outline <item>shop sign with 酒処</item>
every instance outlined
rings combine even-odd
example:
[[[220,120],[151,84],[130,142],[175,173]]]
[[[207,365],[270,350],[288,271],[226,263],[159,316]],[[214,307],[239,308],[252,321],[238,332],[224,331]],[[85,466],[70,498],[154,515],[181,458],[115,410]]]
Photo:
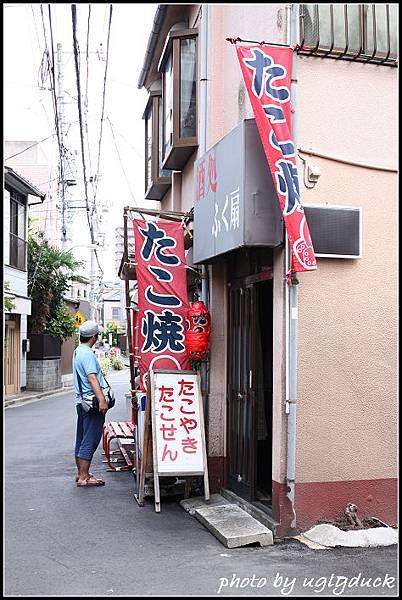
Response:
[[[254,119],[248,119],[243,121],[196,161],[194,168],[195,195],[194,200],[194,263],[208,262],[218,256],[239,248],[262,246],[275,248],[284,242],[283,218],[256,124]]]

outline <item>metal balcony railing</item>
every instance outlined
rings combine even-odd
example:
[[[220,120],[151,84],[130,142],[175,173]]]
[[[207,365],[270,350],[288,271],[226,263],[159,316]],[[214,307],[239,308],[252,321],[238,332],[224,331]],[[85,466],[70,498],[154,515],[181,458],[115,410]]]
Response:
[[[398,37],[398,4],[300,4],[300,42],[298,50],[299,54],[370,63],[396,67],[398,63],[397,55]]]

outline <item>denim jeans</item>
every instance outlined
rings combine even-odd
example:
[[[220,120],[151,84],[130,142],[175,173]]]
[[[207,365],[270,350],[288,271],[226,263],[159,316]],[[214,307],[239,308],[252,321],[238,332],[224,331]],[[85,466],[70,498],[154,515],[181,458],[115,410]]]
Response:
[[[76,434],[75,457],[87,460],[91,460],[97,448],[102,437],[103,427],[105,420],[105,414],[91,411],[85,412],[81,405],[77,403],[76,407],[78,416]]]

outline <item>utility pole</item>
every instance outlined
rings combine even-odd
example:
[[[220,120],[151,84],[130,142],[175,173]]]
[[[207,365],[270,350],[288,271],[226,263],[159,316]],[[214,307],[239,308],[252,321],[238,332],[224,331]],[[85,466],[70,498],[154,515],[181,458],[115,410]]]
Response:
[[[65,182],[64,142],[64,79],[62,53],[62,46],[59,42],[57,45],[57,62],[58,72],[57,79],[58,83],[57,102],[57,111],[59,119],[59,140],[61,157],[60,155],[60,179],[59,184],[61,187],[61,234],[62,250],[66,249],[68,237],[67,232],[68,217],[67,210]]]
[[[97,276],[95,248],[91,248],[91,259],[90,282],[90,297],[91,319],[96,321],[96,296],[95,285]],[[91,214],[91,222],[92,226],[91,228],[92,244],[96,244],[97,228],[97,219],[95,203],[93,203]]]
[[[66,153],[65,140],[65,135],[66,119],[65,121],[64,77],[63,52],[61,43],[57,43],[57,65],[58,69],[57,78],[58,85],[57,96],[57,104],[58,122],[60,146],[60,174],[61,218],[61,238],[63,250],[72,245],[72,234],[71,230],[72,226],[72,214],[70,208],[70,198],[69,187],[77,185],[73,167],[69,163]]]
[[[71,216],[73,208],[67,201],[65,193],[67,186],[76,185],[74,174],[70,173],[70,168],[65,154],[64,141],[65,132],[64,129],[64,85],[63,76],[62,45],[58,42],[57,47],[58,81],[58,97],[57,101],[60,125],[60,143],[62,150],[62,175],[61,179],[62,193],[62,247],[65,248],[68,243],[71,244],[72,229]],[[97,285],[98,269],[96,251],[96,245],[98,242],[98,227],[99,229],[97,209],[94,198],[89,203],[87,191],[87,181],[84,179],[85,193],[85,199],[87,203],[91,247],[90,262],[90,309],[91,319],[95,320],[97,317]],[[83,142],[82,138],[82,156],[84,167],[84,178],[87,179],[85,172],[85,163]],[[79,96],[78,101],[78,106],[81,124],[81,105]],[[80,96],[80,89],[77,81],[77,91]]]

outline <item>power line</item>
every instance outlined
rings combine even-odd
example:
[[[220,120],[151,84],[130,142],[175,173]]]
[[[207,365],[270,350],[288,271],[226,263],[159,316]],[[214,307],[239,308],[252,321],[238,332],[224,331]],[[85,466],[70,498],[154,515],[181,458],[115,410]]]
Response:
[[[39,52],[42,53],[42,50],[40,42],[38,30],[36,20],[34,9],[32,4],[30,5],[31,7],[32,15],[34,23],[34,27],[36,35],[37,43],[38,41]]]
[[[65,207],[64,172],[63,158],[64,156],[64,149],[62,144],[60,126],[56,94],[55,85],[54,55],[54,50],[53,35],[51,13],[51,8],[49,3],[48,8],[48,13],[50,33],[51,44],[52,60],[50,66],[50,70],[52,82],[52,94],[54,106],[56,129],[59,148],[60,162],[59,166],[60,176],[60,185],[63,211]],[[41,4],[41,8],[43,23],[44,27],[44,21],[42,8]],[[47,39],[45,36],[47,54],[49,55],[47,48]],[[63,229],[64,227],[64,211],[63,213]]]
[[[84,102],[86,110],[87,110],[88,106],[88,93],[89,71],[89,42],[90,26],[91,6],[89,3],[88,8],[88,13],[87,30],[86,51],[86,66],[87,64],[86,81],[85,102]]]
[[[111,3],[110,7],[108,29],[106,56],[105,70],[103,88],[102,108],[101,117],[100,132],[98,150],[98,154],[96,174],[96,186],[94,196],[94,202],[96,201],[96,197],[98,189],[98,179],[100,163],[101,145],[103,129],[104,112],[105,106],[106,85],[107,73],[109,58],[109,51],[110,39],[111,25],[113,5]]]
[[[133,193],[131,189],[129,181],[123,165],[123,164],[117,144],[117,142],[114,133],[113,127],[109,117],[107,117],[111,130],[114,142],[119,160],[123,173],[126,179],[127,184],[131,195],[136,206],[137,202]]]
[[[73,46],[75,65],[78,102],[79,125],[81,146],[82,161],[84,180],[84,187],[87,217],[90,233],[91,243],[94,244],[95,242],[93,227],[89,213],[90,212],[88,194],[88,188],[86,170],[84,143],[83,124],[81,97],[80,72],[79,67],[79,52],[77,36],[77,23],[76,4],[71,5],[72,18],[73,40]],[[103,270],[100,264],[98,255],[95,249],[93,250],[98,264],[99,269],[101,272],[101,278],[103,275]],[[95,211],[95,203],[94,203],[91,217]]]
[[[89,73],[89,50],[90,28],[91,6],[89,3],[88,8],[87,35],[86,52],[86,85],[84,107],[85,105],[85,127],[87,139],[88,156],[89,162],[89,167],[92,175],[92,164],[90,146],[89,140],[88,117],[88,95]],[[93,178],[90,179],[92,190],[93,197],[95,197],[95,187]]]
[[[45,246],[45,244],[42,244],[40,249],[38,259],[37,257],[37,262],[35,266],[35,270],[33,275],[33,279],[31,283],[30,291],[31,295],[34,288],[38,269],[40,262]],[[59,216],[53,217],[48,217],[49,212],[51,209],[50,203],[48,203],[42,233],[47,232],[47,222],[54,222],[58,223],[60,219]],[[33,216],[37,216],[37,212],[40,213],[40,209],[33,212]],[[47,195],[49,194],[50,190],[50,186],[49,184]]]
[[[113,125],[115,131],[126,143],[140,158],[143,158],[143,154],[141,154],[139,150],[133,146],[121,132],[117,129],[115,124],[114,123],[110,123]]]
[[[86,169],[84,143],[82,110],[81,99],[80,72],[79,67],[79,52],[77,36],[77,25],[76,4],[71,5],[72,18],[73,40],[73,48],[75,64],[77,92],[78,96],[77,100],[78,108],[81,149],[83,173],[85,198],[87,209],[87,217],[91,238],[91,242],[94,243],[93,229],[89,214],[90,211],[88,195]]]
[[[4,159],[5,161],[15,157],[38,145],[39,144],[55,136],[57,134],[55,133],[27,147],[23,150],[13,155],[9,156]]]
[[[62,182],[63,182],[62,159],[62,150],[60,138],[59,122],[57,108],[57,103],[55,95],[54,59],[53,43],[53,39],[50,4],[48,5],[49,15],[49,21],[51,37],[53,64],[50,66],[50,57],[48,47],[46,30],[42,3],[40,7],[45,45],[44,55],[48,62],[49,68],[49,72],[53,77],[53,81],[51,86],[52,90],[52,97],[54,105],[55,125],[58,142],[60,159],[60,165],[59,165]],[[42,245],[37,260],[37,262],[33,276],[33,280],[31,284],[31,294],[35,283],[37,271],[44,249],[44,245]],[[64,205],[64,185],[62,184],[62,195],[63,207]],[[47,216],[44,220],[46,225]]]

